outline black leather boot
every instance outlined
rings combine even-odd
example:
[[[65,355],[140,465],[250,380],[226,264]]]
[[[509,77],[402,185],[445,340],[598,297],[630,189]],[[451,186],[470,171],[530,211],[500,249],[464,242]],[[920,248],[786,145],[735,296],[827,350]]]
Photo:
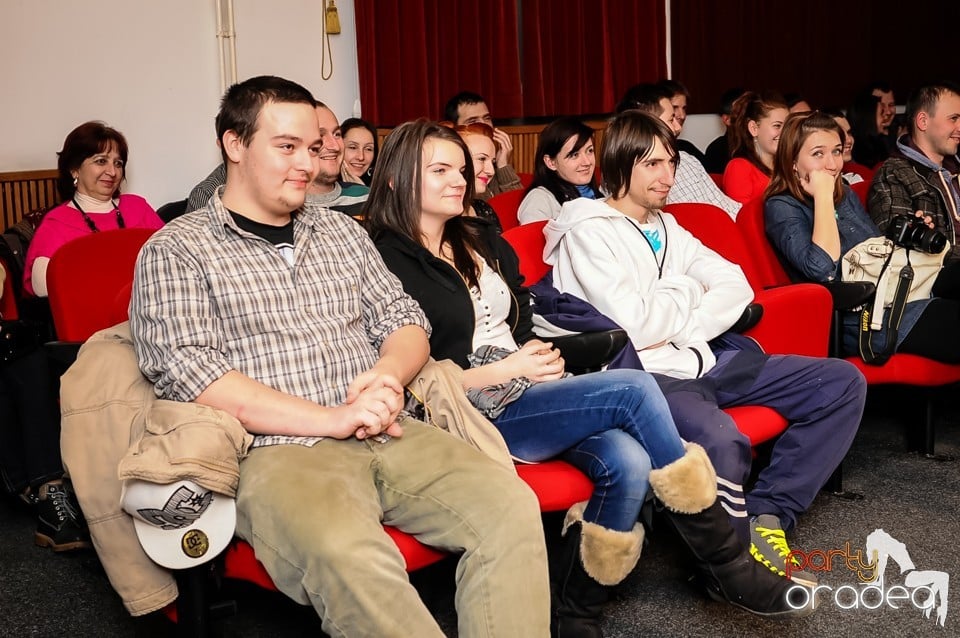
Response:
[[[600,618],[604,605],[608,600],[610,587],[622,581],[636,565],[642,547],[643,529],[639,524],[630,533],[612,530],[581,520],[586,503],[578,503],[569,510],[564,523],[563,534],[564,538],[560,553],[552,563],[551,578],[552,612],[551,633],[554,638],[602,638]]]
[[[742,545],[730,524],[728,515],[716,499],[716,474],[703,448],[689,442],[683,457],[665,467],[651,472],[650,482],[655,494],[665,507],[666,517],[693,555],[698,574],[709,596],[718,601],[725,601],[757,615],[769,617],[799,617],[811,613],[814,607],[811,603],[795,609],[810,599],[810,593],[797,590],[788,601],[791,588],[800,586],[775,574],[755,560]]]

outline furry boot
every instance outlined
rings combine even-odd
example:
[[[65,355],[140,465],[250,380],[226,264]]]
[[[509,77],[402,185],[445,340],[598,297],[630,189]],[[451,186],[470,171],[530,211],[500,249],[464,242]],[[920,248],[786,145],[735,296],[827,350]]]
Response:
[[[663,468],[650,471],[650,483],[657,497],[665,505],[667,518],[694,556],[696,567],[708,594],[712,599],[725,601],[758,615],[770,617],[802,616],[812,612],[814,606],[808,605],[798,610],[788,604],[789,591],[794,583],[773,573],[751,557],[741,544],[729,521],[728,515],[716,499],[716,473],[703,448],[694,443],[686,443],[686,455]],[[805,594],[796,596],[801,604],[807,599]]]
[[[594,523],[582,521],[586,503],[578,503],[569,510],[565,519],[562,533],[564,540],[559,557],[553,564],[552,584],[553,614],[551,631],[553,638],[602,638],[599,619],[602,610],[609,597],[609,587],[622,581],[634,568],[639,558],[643,540],[643,527],[638,524],[629,532],[610,530]]]

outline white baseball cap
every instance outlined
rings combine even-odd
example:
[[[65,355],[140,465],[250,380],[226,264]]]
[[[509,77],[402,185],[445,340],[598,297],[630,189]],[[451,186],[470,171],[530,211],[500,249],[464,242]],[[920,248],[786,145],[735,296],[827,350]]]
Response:
[[[121,507],[132,516],[141,547],[154,562],[171,569],[184,569],[212,560],[224,550],[233,538],[236,524],[236,512],[235,499],[206,489],[191,481],[186,480],[164,485],[140,480],[126,480],[121,495]]]

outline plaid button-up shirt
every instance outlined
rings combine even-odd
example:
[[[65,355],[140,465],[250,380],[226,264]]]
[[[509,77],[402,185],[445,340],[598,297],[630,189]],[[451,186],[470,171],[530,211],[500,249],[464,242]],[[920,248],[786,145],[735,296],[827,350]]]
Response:
[[[680,151],[680,161],[677,167],[674,184],[670,189],[667,200],[667,204],[676,203],[700,203],[711,204],[722,209],[730,216],[735,219],[742,205],[723,193],[697,159],[688,153]]]
[[[210,384],[232,369],[280,391],[332,407],[343,403],[349,382],[376,363],[383,340],[402,326],[417,325],[429,331],[429,324],[416,302],[404,293],[399,281],[387,270],[371,241],[354,219],[324,208],[304,207],[294,217],[294,267],[290,266],[273,244],[239,228],[223,206],[217,192],[206,208],[177,219],[150,238],[138,257],[129,317],[141,370],[154,383],[157,394],[163,398],[191,402]],[[257,436],[254,445],[289,443],[314,444],[318,437]]]

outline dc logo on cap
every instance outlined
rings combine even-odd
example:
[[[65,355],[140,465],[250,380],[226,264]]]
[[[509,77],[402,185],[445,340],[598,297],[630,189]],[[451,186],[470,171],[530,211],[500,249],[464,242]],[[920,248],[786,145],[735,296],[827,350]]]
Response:
[[[206,554],[209,549],[209,540],[206,534],[201,530],[193,529],[195,530],[188,530],[181,539],[181,548],[183,553],[191,558],[199,558]]]
[[[148,508],[138,509],[137,511],[143,519],[149,523],[166,530],[181,529],[190,525],[200,518],[213,501],[213,493],[209,491],[201,492],[195,492],[185,485],[178,488],[170,497],[162,509]],[[204,534],[204,543],[207,538]]]

